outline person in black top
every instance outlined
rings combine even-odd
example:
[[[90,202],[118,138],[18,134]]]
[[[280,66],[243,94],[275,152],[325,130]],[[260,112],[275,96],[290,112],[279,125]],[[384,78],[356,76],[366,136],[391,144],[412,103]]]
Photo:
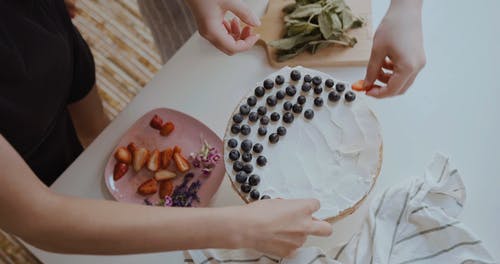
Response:
[[[48,187],[83,150],[82,144],[87,145],[107,123],[95,87],[95,67],[90,50],[72,23],[63,0],[0,0],[0,228],[12,233],[37,247],[54,252],[87,254],[114,254],[139,253],[196,248],[252,248],[280,256],[287,255],[301,245],[309,234],[325,236],[331,234],[331,226],[327,223],[312,218],[312,213],[319,209],[319,202],[315,200],[285,200],[275,199],[258,202],[246,206],[219,208],[163,208],[71,197],[52,192]],[[239,27],[234,19],[233,26],[226,29],[227,22],[223,23],[225,11],[231,10],[249,25],[258,25],[257,19],[241,0],[203,0],[211,3],[195,0],[188,0],[191,6],[197,8],[195,12],[202,34],[223,51],[230,54],[250,48],[259,37],[252,35],[241,37]],[[69,13],[75,16],[74,10]]]

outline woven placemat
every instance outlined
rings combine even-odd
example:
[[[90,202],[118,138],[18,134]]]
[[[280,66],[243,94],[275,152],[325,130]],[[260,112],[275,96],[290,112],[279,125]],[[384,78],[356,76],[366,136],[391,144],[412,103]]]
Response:
[[[149,82],[154,75],[161,67],[161,61],[149,29],[143,22],[136,0],[109,1],[105,0],[86,0],[84,1],[77,1],[78,15],[73,21],[90,46],[95,59],[96,65],[97,84],[99,89],[99,93],[103,101],[105,113],[112,119],[121,111],[140,90],[144,86]],[[20,263],[35,264],[42,263],[15,238],[0,230],[0,263]]]

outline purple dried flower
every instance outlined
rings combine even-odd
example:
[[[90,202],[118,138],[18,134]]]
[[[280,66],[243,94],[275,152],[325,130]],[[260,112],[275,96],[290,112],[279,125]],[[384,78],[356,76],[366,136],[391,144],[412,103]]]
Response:
[[[165,196],[164,200],[164,204],[162,204],[166,207],[169,207],[173,205],[173,201],[171,197],[169,196]]]
[[[153,206],[153,203],[147,198],[144,199],[144,204],[149,206]]]

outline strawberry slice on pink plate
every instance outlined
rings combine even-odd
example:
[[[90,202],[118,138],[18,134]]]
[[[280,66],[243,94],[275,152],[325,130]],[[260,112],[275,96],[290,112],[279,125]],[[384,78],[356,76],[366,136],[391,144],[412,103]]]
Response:
[[[133,142],[136,148],[146,148],[151,154],[156,150],[161,152],[169,148],[176,151],[180,150],[182,155],[189,164],[190,169],[186,172],[180,172],[173,157],[166,169],[178,175],[171,180],[174,188],[182,184],[186,174],[193,173],[194,177],[188,182],[188,186],[198,180],[202,183],[197,193],[200,201],[191,203],[194,207],[206,207],[222,182],[225,172],[225,167],[222,158],[223,142],[213,131],[201,122],[194,118],[178,111],[166,108],[158,108],[147,113],[134,123],[121,138],[113,151],[110,155],[104,171],[105,183],[110,193],[117,201],[144,204],[146,199],[155,205],[160,199],[158,192],[148,196],[140,195],[137,191],[139,186],[147,180],[154,178],[155,173],[147,169],[151,167],[146,163],[143,168],[138,171],[134,170],[134,156],[125,175],[117,180],[113,179],[114,169],[117,162],[115,155],[116,150],[121,147],[126,147]],[[208,175],[202,171],[203,164],[199,167],[193,166],[191,153],[198,153],[206,143],[220,153],[220,159],[214,163]],[[151,126],[151,120],[156,116],[160,118],[162,122],[174,125],[173,131],[170,127],[168,135],[159,129],[158,118],[155,118],[156,125]]]

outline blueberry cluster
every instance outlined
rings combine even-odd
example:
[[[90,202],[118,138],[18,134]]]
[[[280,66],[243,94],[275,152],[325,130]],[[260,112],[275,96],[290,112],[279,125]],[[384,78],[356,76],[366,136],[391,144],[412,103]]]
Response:
[[[239,134],[243,137],[240,143],[235,137],[228,140],[227,145],[230,150],[228,157],[232,162],[235,175],[235,181],[239,183],[242,192],[249,195],[253,200],[271,198],[267,195],[261,195],[255,187],[260,183],[261,177],[254,173],[253,160],[257,166],[262,167],[267,165],[267,159],[262,153],[265,147],[260,143],[255,143],[245,137],[253,133],[249,124],[259,124],[256,132],[259,138],[267,137],[270,144],[275,144],[288,133],[286,126],[292,124],[302,113],[305,119],[310,120],[316,115],[313,109],[304,109],[309,96],[313,98],[313,106],[319,108],[324,105],[322,94],[327,92],[328,101],[334,103],[339,101],[343,94],[346,102],[353,102],[357,96],[351,91],[345,92],[346,84],[339,82],[335,83],[332,79],[323,80],[320,76],[303,75],[297,70],[292,70],[289,77],[290,81],[286,83],[284,76],[280,75],[275,76],[274,80],[270,79],[264,80],[261,86],[257,86],[254,90],[254,95],[247,98],[246,102],[239,106],[239,110],[232,118],[231,133],[235,136]],[[275,131],[268,131],[268,126],[271,122],[279,125]],[[301,79],[303,81],[299,91],[296,86]],[[275,108],[281,106],[281,111]],[[258,106],[259,101],[263,102]],[[282,125],[279,124],[281,119]]]

